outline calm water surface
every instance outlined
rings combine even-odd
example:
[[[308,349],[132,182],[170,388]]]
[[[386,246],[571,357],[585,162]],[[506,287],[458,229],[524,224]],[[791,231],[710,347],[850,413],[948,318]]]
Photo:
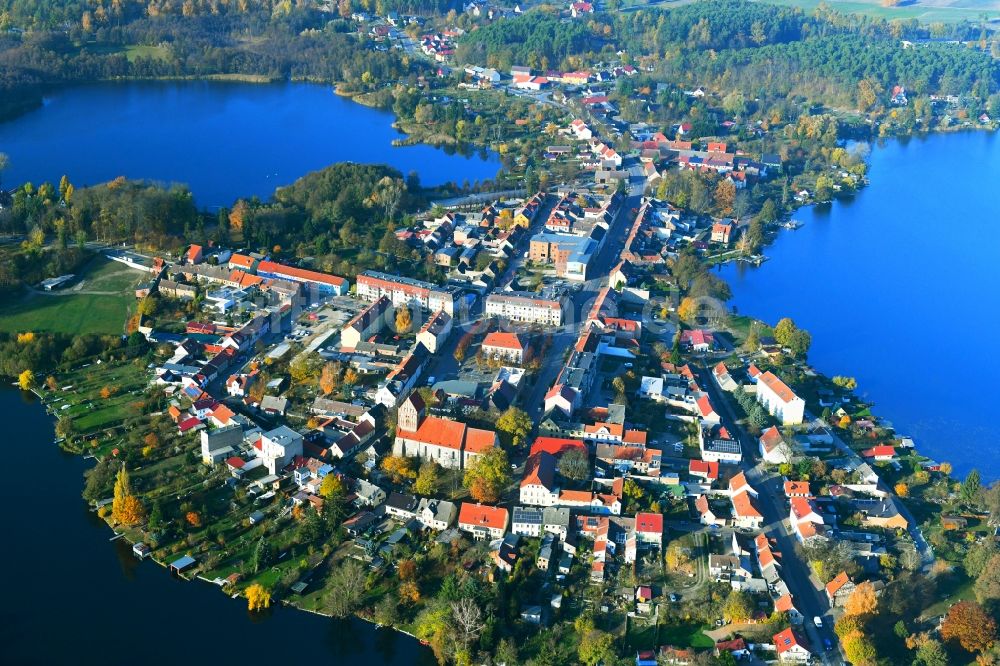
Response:
[[[869,186],[853,199],[801,210],[794,216],[806,225],[797,231],[782,233],[777,243],[765,252],[771,259],[758,268],[727,265],[721,273],[732,285],[736,308],[772,323],[787,315],[813,334],[809,360],[823,373],[856,376],[861,394],[875,402],[877,413],[892,422],[900,433],[914,437],[921,452],[936,459],[950,461],[962,476],[975,466],[989,479],[1000,478],[1000,415],[995,384],[1000,374],[1000,357],[994,348],[1000,332],[1000,241],[996,232],[1000,218],[1000,138],[992,133],[968,132],[889,142],[872,150]]]
[[[136,561],[125,541],[108,542],[111,532],[86,506],[80,497],[87,460],[61,452],[53,442],[53,422],[34,397],[5,386],[0,387],[0,414],[7,416],[3,443],[20,446],[34,473],[11,474],[0,487],[0,504],[6,508],[3,545],[0,549],[0,570],[5,572],[4,599],[0,606],[0,663],[7,665],[94,664],[110,665],[245,664],[250,654],[254,663],[283,663],[299,649],[309,662],[343,665],[433,664],[429,651],[409,637],[357,621],[339,622],[304,612],[279,608],[264,618],[250,618],[243,600],[231,600],[209,583],[180,581],[152,561]]]
[[[329,86],[293,83],[264,85],[224,82],[141,82],[87,85],[58,91],[47,98],[44,107],[0,125],[0,151],[9,154],[11,166],[3,175],[4,183],[56,181],[65,173],[76,186],[105,182],[118,176],[188,184],[201,208],[231,205],[237,198],[254,195],[267,199],[279,185],[287,185],[304,174],[341,161],[391,164],[405,175],[415,170],[426,185],[493,179],[501,166],[496,156],[477,153],[468,157],[425,145],[393,147],[391,141],[404,136],[391,127],[394,115],[337,97]]]

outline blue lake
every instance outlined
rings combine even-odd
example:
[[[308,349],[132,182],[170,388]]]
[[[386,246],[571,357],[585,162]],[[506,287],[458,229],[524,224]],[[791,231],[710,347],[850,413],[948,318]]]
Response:
[[[391,140],[404,137],[392,127],[393,114],[366,107],[334,94],[329,86],[290,83],[264,85],[223,82],[143,82],[98,84],[65,89],[52,93],[41,108],[0,125],[0,151],[10,155],[10,167],[3,175],[4,183],[56,181],[65,173],[77,187],[107,181],[118,176],[188,184],[201,208],[231,205],[237,198],[256,195],[266,200],[278,186],[287,185],[304,174],[341,161],[389,164],[405,174],[415,170],[425,185],[493,179],[501,166],[496,155],[477,152],[468,157],[426,145],[392,147]]]
[[[37,469],[43,470],[47,481],[41,489],[30,474],[13,476],[0,486],[0,502],[9,509],[5,516],[5,547],[0,548],[0,568],[9,573],[0,607],[0,663],[15,665],[80,664],[84,663],[172,665],[188,663],[236,664],[249,649],[259,663],[283,663],[295,645],[307,645],[310,660],[325,664],[345,665],[436,664],[428,649],[411,637],[356,620],[337,621],[289,608],[276,608],[264,615],[249,616],[244,599],[232,600],[211,584],[178,580],[152,561],[137,561],[124,539],[109,543],[112,532],[81,500],[85,471],[92,463],[61,451],[53,442],[53,421],[34,396],[0,385],[0,413],[17,416],[8,423],[5,442],[19,442]]]
[[[1000,357],[994,347],[1000,328],[997,291],[1000,286],[1000,245],[996,233],[1000,210],[1000,137],[991,133],[967,132],[888,142],[872,150],[869,175],[872,184],[852,199],[801,210],[794,216],[806,225],[797,231],[783,231],[776,243],[765,251],[770,259],[759,268],[728,265],[720,273],[731,284],[737,309],[773,324],[787,315],[813,334],[809,361],[822,373],[856,376],[861,396],[874,401],[876,413],[892,422],[898,432],[915,437],[919,451],[935,459],[952,462],[959,476],[976,467],[989,479],[1000,478],[1000,423],[995,382],[1000,373]]]

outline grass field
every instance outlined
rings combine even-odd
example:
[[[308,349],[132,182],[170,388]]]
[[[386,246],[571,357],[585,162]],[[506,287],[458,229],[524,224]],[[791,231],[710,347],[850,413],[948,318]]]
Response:
[[[44,293],[28,290],[5,297],[0,303],[0,331],[11,332],[29,331],[74,334],[113,334],[122,332],[131,307],[134,303],[134,295],[131,290],[141,277],[138,272],[98,256],[86,266],[80,280],[63,291]]]
[[[903,20],[916,19],[925,23],[951,23],[967,20],[971,22],[979,22],[984,14],[990,19],[1000,18],[1000,3],[995,0],[921,0],[911,4],[894,7],[883,7],[879,0],[825,0],[828,5],[839,12],[861,14],[888,20],[899,19]],[[770,4],[799,7],[806,11],[812,11],[822,0],[760,0]]]
[[[681,648],[690,648],[702,649],[714,647],[715,643],[711,638],[703,633],[707,626],[695,623],[679,624],[661,624],[658,628],[653,625],[641,625],[630,621],[626,637],[626,643],[631,650],[644,650],[653,649],[659,645],[669,645]]]
[[[129,62],[132,62],[139,58],[151,58],[159,60],[166,60],[170,57],[170,52],[168,48],[164,46],[132,45],[125,47],[124,51]]]

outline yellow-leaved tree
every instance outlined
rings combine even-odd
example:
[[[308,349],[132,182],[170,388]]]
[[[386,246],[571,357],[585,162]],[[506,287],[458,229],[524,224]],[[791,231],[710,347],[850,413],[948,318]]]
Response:
[[[23,391],[28,391],[34,388],[36,384],[36,380],[34,372],[30,369],[26,369],[18,375],[18,386]]]
[[[114,489],[114,497],[112,505],[112,515],[115,521],[126,526],[131,526],[142,522],[145,516],[145,511],[141,502],[132,493],[129,476],[123,464],[118,473]]]
[[[257,582],[247,587],[245,591],[248,603],[248,610],[252,612],[262,610],[269,608],[271,601],[271,595],[269,590]]]

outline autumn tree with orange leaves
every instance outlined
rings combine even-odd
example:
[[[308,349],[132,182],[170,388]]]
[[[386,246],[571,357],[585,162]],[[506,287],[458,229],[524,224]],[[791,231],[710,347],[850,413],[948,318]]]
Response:
[[[139,524],[145,518],[145,511],[143,505],[132,493],[128,474],[123,464],[119,470],[114,488],[114,496],[112,504],[112,518],[122,525],[131,526]]]
[[[848,598],[845,604],[845,614],[851,616],[866,616],[875,614],[877,610],[877,605],[878,601],[874,587],[871,582],[866,581],[858,585]]]
[[[964,601],[955,604],[949,610],[941,626],[940,635],[945,641],[956,640],[963,649],[971,652],[980,652],[988,649],[994,644],[997,634],[997,624],[978,603]]]

